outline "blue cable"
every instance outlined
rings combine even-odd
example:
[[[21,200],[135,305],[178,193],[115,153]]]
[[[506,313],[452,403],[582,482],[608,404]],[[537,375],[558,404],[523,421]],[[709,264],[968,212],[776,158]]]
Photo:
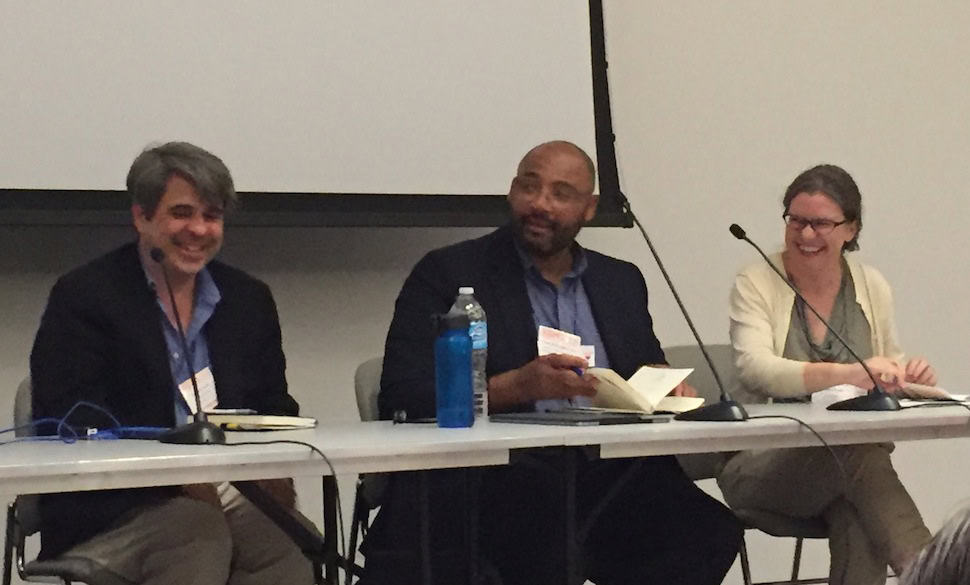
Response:
[[[85,406],[105,415],[111,420],[115,429],[122,426],[115,416],[105,409],[93,403],[85,401],[80,401],[71,407],[61,420],[57,428],[57,434],[62,437],[64,429],[69,429],[74,439],[78,436],[77,431],[67,423],[68,418],[80,407]]]
[[[50,417],[38,419],[26,424],[2,429],[0,429],[0,434],[11,432],[15,432],[24,429],[32,428],[44,424],[60,424],[61,419]]]
[[[171,430],[167,427],[139,426],[123,426],[114,415],[102,407],[88,401],[79,401],[72,406],[62,418],[47,417],[34,420],[29,423],[0,430],[0,435],[25,429],[32,429],[36,431],[43,425],[56,425],[53,434],[47,435],[18,437],[7,441],[0,441],[0,445],[18,442],[37,441],[60,441],[66,443],[74,443],[80,438],[99,440],[134,439],[155,439],[163,432]],[[113,423],[112,427],[81,436],[78,429],[68,423],[70,416],[81,407],[89,408],[104,415]]]

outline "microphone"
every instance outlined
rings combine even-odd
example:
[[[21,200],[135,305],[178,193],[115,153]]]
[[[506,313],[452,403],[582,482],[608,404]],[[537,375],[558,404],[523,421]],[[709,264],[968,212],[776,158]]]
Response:
[[[860,365],[873,383],[873,390],[865,395],[833,403],[826,408],[830,410],[875,411],[892,411],[901,409],[898,400],[881,388],[877,379],[861,357],[852,348],[830,325],[804,297],[782,272],[773,264],[761,248],[754,242],[747,237],[745,230],[736,224],[731,224],[729,230],[737,239],[742,240],[754,247],[771,268],[794,293],[799,300],[809,309]]]
[[[673,419],[678,420],[722,422],[735,422],[747,420],[749,416],[742,405],[732,399],[723,384],[718,372],[677,291],[648,235],[638,218],[633,212],[629,201],[622,191],[618,191],[623,211],[630,215],[643,237],[695,340],[706,362],[712,373],[720,392],[719,402],[677,414]]]
[[[172,288],[164,262],[165,254],[160,248],[154,247],[149,252],[151,259],[159,265],[168,293],[179,336],[180,343],[189,369],[196,408],[192,423],[183,424],[162,434],[158,438],[159,442],[181,444],[207,444],[211,443],[224,444],[226,440],[224,431],[216,425],[208,421],[206,414],[203,410],[194,367]]]

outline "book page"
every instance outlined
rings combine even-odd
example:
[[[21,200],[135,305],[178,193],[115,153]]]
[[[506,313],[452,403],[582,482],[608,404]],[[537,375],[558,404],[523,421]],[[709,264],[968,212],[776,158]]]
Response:
[[[653,404],[637,393],[621,376],[611,369],[603,368],[590,368],[585,372],[596,378],[596,386],[597,394],[593,398],[593,405],[599,407],[613,408],[642,411],[648,414],[653,412]]]
[[[930,386],[913,383],[905,383],[897,394],[912,399],[933,399],[942,400],[959,399],[942,388],[934,386]]]
[[[689,411],[702,406],[705,400],[700,397],[674,396],[665,396],[656,406],[655,411],[678,413]]]
[[[629,385],[644,399],[656,408],[659,403],[694,370],[690,368],[667,368],[643,366],[629,379]]]

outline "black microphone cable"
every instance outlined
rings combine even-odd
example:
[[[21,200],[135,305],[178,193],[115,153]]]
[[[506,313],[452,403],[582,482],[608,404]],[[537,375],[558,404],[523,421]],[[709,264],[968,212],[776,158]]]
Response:
[[[334,479],[334,493],[336,502],[337,522],[341,557],[346,565],[343,569],[348,570],[354,560],[347,556],[347,549],[342,510],[342,504],[336,471],[332,463],[322,450],[308,442],[286,439],[264,441],[250,441],[230,442],[218,444],[227,447],[259,445],[289,444],[307,447],[313,453],[317,454],[323,460]],[[325,510],[325,500],[322,500],[322,509]],[[321,479],[322,489],[325,479]]]

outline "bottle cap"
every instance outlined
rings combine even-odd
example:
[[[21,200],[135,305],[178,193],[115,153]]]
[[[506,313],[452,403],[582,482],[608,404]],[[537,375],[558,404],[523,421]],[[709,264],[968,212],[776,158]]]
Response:
[[[463,287],[459,287],[458,292],[459,295],[473,295],[474,293],[474,287],[466,286],[461,286]]]

